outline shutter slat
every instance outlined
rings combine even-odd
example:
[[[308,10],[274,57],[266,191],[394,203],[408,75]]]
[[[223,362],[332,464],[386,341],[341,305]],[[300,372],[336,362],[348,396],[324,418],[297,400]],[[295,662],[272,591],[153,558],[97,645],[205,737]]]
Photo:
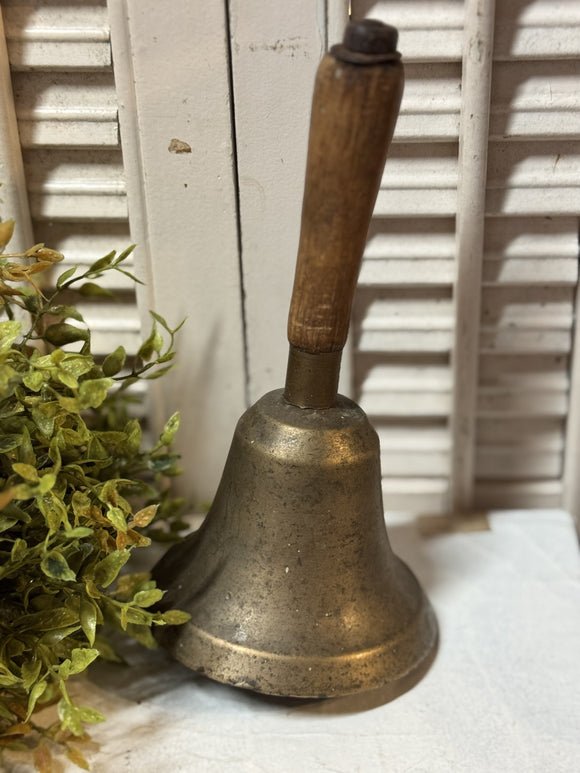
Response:
[[[474,363],[479,374],[474,396],[475,434],[468,437],[474,457],[466,478],[466,503],[473,492],[477,506],[558,505],[561,494],[562,457],[570,384],[570,358],[578,276],[578,212],[580,208],[580,106],[579,75],[580,5],[534,0],[525,4],[495,3],[493,62],[486,71],[491,77],[489,136],[480,151],[488,152],[486,187],[479,213],[485,213],[481,279],[481,319],[472,318]],[[422,505],[409,461],[416,452],[419,489],[432,473],[440,483],[439,495],[430,495],[444,507],[445,476],[449,474],[449,446],[428,451],[412,446],[399,461],[404,435],[427,438],[427,422],[448,419],[453,398],[448,359],[457,359],[450,338],[456,325],[465,325],[466,319],[454,319],[447,306],[455,280],[455,217],[458,210],[458,148],[462,69],[461,64],[466,2],[358,1],[353,3],[354,17],[371,16],[398,25],[407,74],[403,103],[364,256],[354,314],[355,366],[358,395],[377,422],[388,422],[380,433],[385,465],[385,492],[401,505]],[[488,15],[494,4],[489,0],[469,10]],[[483,80],[480,72],[471,90],[480,94]],[[459,283],[452,290],[455,298],[467,289]],[[386,446],[388,432],[394,432],[395,446]]]
[[[413,393],[407,390],[397,391],[395,387],[383,390],[379,393],[374,393],[370,391],[362,391],[359,398],[359,403],[363,410],[370,416],[389,417],[448,417],[451,404],[451,391],[445,395],[438,391],[430,392],[427,386],[423,391]]]
[[[512,354],[529,353],[549,353],[553,352],[566,354],[570,351],[572,332],[570,328],[558,329],[548,329],[539,330],[487,328],[483,326],[480,332],[480,351],[484,353],[490,351],[499,351]]]
[[[399,31],[399,49],[404,52],[405,62],[422,61],[436,62],[443,61],[459,61],[461,57],[463,34],[463,17],[464,13],[462,0],[415,0],[411,3],[406,0],[401,0],[378,3],[374,0],[358,0],[352,3],[353,17],[360,18],[367,16],[379,19],[387,23],[395,23]]]
[[[86,73],[60,73],[57,80],[52,73],[27,73],[15,73],[13,78],[15,99],[21,142],[25,148],[36,147],[118,147],[119,143],[115,87],[112,73],[92,73],[89,78]]]
[[[567,356],[551,352],[547,354],[530,354],[515,356],[496,353],[483,353],[480,358],[479,369],[479,376],[481,387],[492,386],[510,386],[516,388],[523,388],[529,383],[541,388],[551,387],[561,389],[567,389],[569,385],[569,360]]]
[[[384,502],[387,508],[437,512],[444,509],[450,470],[450,436],[447,421],[451,406],[451,376],[449,357],[453,332],[451,286],[454,280],[455,224],[457,197],[457,146],[460,99],[463,2],[438,2],[352,3],[355,18],[366,14],[397,25],[406,68],[406,83],[401,110],[378,198],[361,269],[353,319],[357,397],[364,410],[371,415],[380,436]]]
[[[91,352],[97,356],[103,356],[109,353],[119,346],[123,346],[130,357],[135,355],[141,343],[141,326],[139,314],[134,302],[113,304],[107,303],[81,303],[77,305],[91,331]]]
[[[491,509],[523,509],[556,508],[560,507],[562,499],[562,484],[560,480],[552,479],[533,481],[528,480],[507,482],[495,480],[479,479],[474,486],[475,500],[480,508]]]
[[[450,454],[439,451],[431,453],[422,452],[416,449],[406,452],[399,449],[392,451],[381,451],[381,467],[389,476],[411,478],[415,476],[429,478],[443,478],[449,475],[450,467]]]
[[[3,12],[5,17],[8,51],[13,70],[91,70],[111,67],[111,58],[106,3],[92,1],[87,3],[77,2],[54,5],[10,0],[3,3]]]
[[[493,78],[493,89],[494,97],[490,125],[491,140],[512,139],[557,139],[559,144],[567,138],[574,139],[580,132],[580,93],[578,89],[580,66],[577,60],[551,62],[542,60],[540,68],[537,62],[514,61],[510,62],[495,62]]]
[[[580,8],[577,3],[566,0],[533,0],[529,2],[515,4],[503,2],[497,3],[496,14],[496,24],[494,57],[498,60],[517,58],[534,60],[578,58],[578,29],[580,25]]]
[[[561,453],[538,451],[525,449],[516,451],[500,446],[480,446],[477,451],[476,460],[478,472],[482,478],[492,478],[498,480],[520,478],[544,480],[547,476],[555,478],[560,477],[562,470],[562,460]]]
[[[437,142],[453,140],[458,138],[461,79],[461,66],[459,62],[447,63],[408,63],[405,56],[405,86],[394,143],[419,142],[433,141]]]
[[[454,277],[453,259],[454,251],[454,222],[445,218],[435,219],[423,218],[417,220],[375,217],[370,229],[359,279],[360,286],[425,285],[451,285]]]
[[[113,249],[123,250],[130,244],[123,162],[119,141],[116,92],[111,63],[110,39],[106,0],[70,0],[46,3],[9,0],[3,3],[11,65],[15,104],[35,239],[62,251],[66,257],[56,270],[60,272],[75,265],[81,270]],[[118,293],[115,301],[83,302],[78,305],[92,331],[92,352],[103,357],[121,344],[131,356],[135,354],[141,342],[140,321],[136,306],[134,282],[119,273],[110,271],[98,282]],[[131,256],[124,265],[131,271],[134,263]]]
[[[385,506],[388,510],[406,510],[423,513],[433,514],[445,511],[448,487],[448,477],[389,477],[387,471],[387,476],[383,478],[382,489]]]
[[[575,312],[574,292],[578,281],[578,230],[580,153],[578,141],[580,130],[580,102],[578,98],[580,8],[575,4],[536,0],[521,6],[516,16],[509,4],[497,4],[492,97],[491,137],[487,183],[485,253],[483,275],[480,366],[474,500],[480,507],[540,507],[546,504],[561,506],[565,425],[569,410],[570,360]]]
[[[127,207],[122,158],[119,150],[82,150],[41,149],[25,151],[24,160],[33,218],[40,220],[127,220]]]
[[[555,390],[543,390],[530,388],[526,390],[519,389],[513,390],[490,387],[480,387],[478,395],[478,402],[477,407],[478,415],[482,418],[493,416],[498,417],[503,415],[507,417],[524,416],[532,414],[536,416],[566,416],[568,405],[567,389]]]
[[[482,280],[486,284],[513,284],[519,286],[523,284],[538,284],[542,286],[549,284],[560,286],[565,285],[575,286],[578,276],[578,262],[567,259],[553,259],[547,257],[517,259],[493,259],[486,255],[483,266]]]

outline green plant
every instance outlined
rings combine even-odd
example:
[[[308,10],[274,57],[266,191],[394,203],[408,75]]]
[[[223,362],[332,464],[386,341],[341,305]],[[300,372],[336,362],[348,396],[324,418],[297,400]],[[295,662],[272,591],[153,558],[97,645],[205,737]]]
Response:
[[[164,593],[147,574],[121,574],[134,549],[148,546],[150,524],[162,516],[170,520],[170,534],[179,530],[178,504],[168,493],[167,479],[179,473],[176,454],[169,450],[180,420],[177,414],[170,418],[154,447],[144,450],[139,422],[130,416],[131,385],[140,379],[158,378],[172,366],[175,332],[163,318],[153,312],[152,331],[131,363],[121,346],[98,363],[91,353],[91,334],[71,296],[99,298],[111,294],[96,282],[106,272],[117,271],[133,276],[123,267],[131,249],[117,255],[113,251],[80,274],[74,267],[61,274],[46,297],[36,278],[63,258],[59,253],[38,244],[25,253],[0,256],[0,376],[0,762],[3,748],[32,749],[38,770],[50,770],[50,742],[59,742],[76,765],[88,767],[75,741],[86,736],[84,725],[104,718],[91,708],[76,705],[67,691],[67,679],[83,671],[98,657],[116,657],[101,632],[105,624],[153,647],[152,626],[183,623],[188,615],[174,609],[163,614],[150,610]],[[46,728],[35,721],[36,711],[56,702],[59,719]],[[0,251],[9,241],[13,224],[0,222]]]

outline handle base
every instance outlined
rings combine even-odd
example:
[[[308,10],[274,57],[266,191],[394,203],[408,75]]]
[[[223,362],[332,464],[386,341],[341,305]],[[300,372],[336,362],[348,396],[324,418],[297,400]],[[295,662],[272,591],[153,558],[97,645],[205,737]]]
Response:
[[[315,354],[301,350],[291,345],[289,353],[284,399],[291,404],[301,408],[326,409],[334,406],[336,402],[341,359],[341,351],[319,353]]]

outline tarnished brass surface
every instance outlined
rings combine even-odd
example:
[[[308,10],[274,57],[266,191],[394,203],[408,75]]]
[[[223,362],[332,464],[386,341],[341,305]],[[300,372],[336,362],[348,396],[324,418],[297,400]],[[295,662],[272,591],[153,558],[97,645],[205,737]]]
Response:
[[[289,349],[289,354],[284,396],[287,401],[300,408],[326,408],[334,406],[336,402],[342,351],[319,353],[315,354],[301,350],[291,345]]]
[[[214,504],[199,532],[170,550],[154,571],[160,586],[169,588],[161,607],[178,607],[191,613],[192,621],[182,626],[156,629],[159,641],[183,664],[216,680],[268,694],[313,698],[342,695],[408,680],[414,672],[424,670],[436,647],[437,625],[431,608],[412,572],[392,553],[384,524],[378,438],[360,407],[339,395],[335,407],[322,410],[296,408],[285,400],[281,389],[265,395],[239,421]]]

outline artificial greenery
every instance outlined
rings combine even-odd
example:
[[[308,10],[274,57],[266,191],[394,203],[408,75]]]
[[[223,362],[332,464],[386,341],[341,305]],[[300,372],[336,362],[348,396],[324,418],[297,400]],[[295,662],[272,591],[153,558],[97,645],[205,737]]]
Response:
[[[151,544],[146,532],[159,517],[169,518],[173,532],[181,526],[174,516],[179,503],[169,497],[166,480],[178,473],[177,456],[169,450],[180,420],[177,414],[170,418],[154,447],[144,450],[139,420],[130,417],[132,385],[140,379],[158,378],[172,366],[175,332],[162,317],[154,313],[152,331],[131,362],[122,346],[98,362],[91,352],[91,333],[75,303],[75,297],[98,299],[112,294],[95,281],[108,272],[121,272],[136,280],[123,265],[131,251],[106,255],[81,273],[76,266],[58,276],[50,292],[42,289],[38,277],[63,259],[60,253],[38,244],[23,254],[0,255],[0,768],[3,748],[32,750],[37,770],[50,771],[51,743],[60,743],[73,763],[89,769],[77,743],[86,738],[85,723],[100,722],[104,717],[92,708],[76,705],[67,691],[67,679],[84,671],[97,657],[116,657],[102,634],[105,625],[117,629],[147,645],[154,646],[151,626],[183,623],[188,616],[177,610],[161,613],[150,610],[164,593],[147,574],[121,574],[134,549]],[[59,719],[47,728],[36,722],[37,711],[56,702]],[[0,253],[11,238],[13,223],[0,222]]]

